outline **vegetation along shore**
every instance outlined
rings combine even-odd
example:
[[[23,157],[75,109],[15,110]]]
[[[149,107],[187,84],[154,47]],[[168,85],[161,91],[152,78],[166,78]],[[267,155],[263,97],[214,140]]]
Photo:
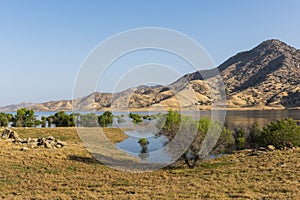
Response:
[[[300,150],[300,127],[293,119],[284,119],[271,122],[262,128],[255,124],[250,127],[238,127],[233,130],[223,127],[217,122],[213,122],[206,118],[197,121],[171,110],[164,115],[166,121],[159,134],[164,135],[171,141],[176,131],[181,123],[188,127],[197,126],[196,137],[185,154],[174,164],[166,168],[148,173],[134,174],[117,171],[103,165],[93,158],[83,146],[76,132],[75,123],[76,116],[61,112],[43,119],[47,121],[51,119],[59,126],[55,128],[24,128],[29,125],[35,126],[34,112],[22,108],[16,115],[6,114],[7,118],[14,123],[12,129],[21,138],[53,138],[66,144],[60,148],[43,148],[39,146],[29,147],[27,143],[18,143],[12,138],[1,139],[1,167],[0,192],[1,198],[10,199],[52,198],[73,199],[87,199],[112,198],[117,195],[120,197],[136,199],[157,198],[165,199],[188,198],[192,199],[219,198],[227,199],[232,198],[249,198],[296,199],[300,194],[300,186],[298,178],[300,174],[299,160]],[[109,139],[114,143],[120,142],[128,137],[121,129],[104,127],[110,124],[113,116],[109,111],[99,116],[89,114],[80,116],[86,126],[92,125],[96,121],[86,119],[95,119]],[[202,140],[209,126],[221,130],[221,135],[213,151],[223,156],[213,159],[203,159],[197,155]],[[156,116],[143,116],[132,113],[130,117],[137,124],[142,120],[153,120]],[[140,138],[140,143],[147,144],[146,138]],[[6,122],[3,118],[4,113],[1,113],[1,121]],[[2,128],[0,132],[5,133],[7,129]],[[121,116],[115,117],[121,120]],[[7,125],[2,122],[2,126]]]

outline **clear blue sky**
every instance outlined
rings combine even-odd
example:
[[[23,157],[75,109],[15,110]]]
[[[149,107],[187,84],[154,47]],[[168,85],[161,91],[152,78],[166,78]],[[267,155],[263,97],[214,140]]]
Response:
[[[0,106],[23,102],[41,102],[51,100],[72,99],[73,84],[80,66],[83,61],[92,49],[102,41],[111,36],[125,30],[143,27],[161,27],[173,29],[186,34],[193,38],[205,48],[217,65],[221,63],[231,56],[240,51],[250,49],[264,40],[271,38],[280,39],[295,47],[300,48],[300,1],[264,0],[241,1],[237,0],[209,0],[205,1],[195,0],[182,1],[170,0],[157,0],[149,1],[143,0],[117,1],[69,0],[65,1],[57,0],[17,0],[0,0],[0,63],[1,69]]]

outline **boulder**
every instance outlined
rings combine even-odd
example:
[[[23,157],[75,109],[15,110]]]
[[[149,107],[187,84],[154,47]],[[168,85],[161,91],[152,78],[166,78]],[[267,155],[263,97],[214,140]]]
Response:
[[[23,140],[20,138],[15,139],[13,142],[16,143],[23,143]]]
[[[21,151],[28,151],[30,149],[27,147],[23,147],[22,146]]]
[[[38,138],[33,138],[29,141],[27,142],[31,143],[38,143]]]
[[[56,144],[58,144],[54,141],[48,141],[52,147],[52,148],[56,148]]]
[[[50,142],[46,141],[44,144],[44,147],[47,148],[52,148],[52,144],[51,146]]]
[[[44,138],[39,138],[38,141],[38,146],[44,146],[46,142],[46,139]]]
[[[258,150],[261,151],[267,151],[267,149],[263,147],[259,147]]]
[[[58,139],[57,138],[56,143],[57,145],[61,145],[62,147],[67,146],[67,143],[62,141]]]
[[[41,146],[39,147],[52,148],[61,148],[67,145],[67,143],[55,138],[56,137],[50,136],[49,136],[45,138],[44,137],[38,138],[31,138],[21,139],[17,133],[7,128],[7,129],[4,130],[2,134],[2,138],[9,139],[13,139],[13,141],[14,143],[27,144],[27,147],[22,147],[24,148],[20,149],[26,151],[28,147],[29,148],[35,148]]]
[[[9,129],[5,129],[5,131],[4,129],[1,136],[3,139],[7,139],[9,135],[10,131]]]
[[[20,138],[18,134],[14,131],[11,131],[9,135],[9,138],[12,139],[16,140]]]
[[[55,137],[51,136],[49,136],[45,139],[48,140],[55,141]]]
[[[27,146],[30,148],[36,148],[38,145],[38,143],[33,141],[29,141],[31,142],[27,143]]]
[[[276,149],[274,145],[268,145],[267,148],[268,150],[273,151]]]

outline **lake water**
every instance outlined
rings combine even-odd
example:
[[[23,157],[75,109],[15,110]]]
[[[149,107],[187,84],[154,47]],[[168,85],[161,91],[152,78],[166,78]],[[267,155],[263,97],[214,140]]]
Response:
[[[113,127],[127,127],[131,129],[131,131],[127,131],[125,132],[129,137],[123,141],[116,144],[117,148],[118,148],[147,162],[162,162],[170,160],[168,153],[159,150],[163,148],[167,141],[166,137],[156,137],[155,134],[157,133],[155,120],[151,121],[147,121],[142,124],[137,125],[129,122],[131,120],[127,117],[123,118],[127,121],[124,123],[117,123],[116,118],[112,126]],[[226,111],[225,126],[232,129],[239,127],[247,127],[251,126],[254,122],[258,122],[261,127],[273,120],[281,119],[286,118],[292,118],[299,122],[300,120],[300,110],[273,110],[265,111]],[[210,118],[212,112],[208,111],[200,111],[199,113],[194,111],[188,111],[183,114],[189,115],[194,117],[200,113],[200,117],[206,117]],[[138,142],[139,138],[146,138],[149,142],[147,152],[143,152],[142,148]],[[39,119],[43,116],[49,116],[56,113],[54,112],[36,112],[37,118]],[[134,112],[143,115],[148,115],[155,114],[158,112]],[[126,115],[129,113],[121,112],[113,112],[114,115]],[[97,116],[104,112],[96,112]],[[68,115],[72,112],[67,112]]]
[[[264,111],[266,110],[263,110],[259,111],[226,111],[226,114],[225,125],[230,128],[234,127],[243,126],[248,126],[252,125],[256,121],[262,126],[268,123],[273,120],[281,119],[286,118],[292,118],[297,121],[300,121],[300,110],[272,110]],[[48,117],[47,116],[53,115],[57,112],[35,112],[35,114],[39,120],[42,116]],[[199,111],[200,115],[200,117],[206,117],[210,118],[212,112],[208,111]],[[143,115],[148,115],[155,114],[158,112],[133,112]],[[184,112],[184,114],[192,116],[195,116],[197,112],[193,111],[186,111],[188,112]],[[113,112],[114,115],[124,115],[129,114],[126,112]],[[97,115],[103,114],[103,112],[96,112]],[[71,114],[73,112],[66,112],[67,114]],[[11,112],[11,114],[16,114],[16,112]]]
[[[129,137],[125,140],[121,142],[116,145],[119,149],[123,150],[130,154],[140,158],[145,161],[150,163],[158,160],[167,162],[170,160],[169,155],[167,152],[162,151],[158,154],[151,154],[151,152],[156,151],[160,149],[165,145],[168,140],[164,137],[155,137],[155,133],[158,131],[150,131],[154,129],[153,127],[151,128],[145,128],[140,131],[134,130],[125,132]],[[225,126],[232,129],[239,127],[247,127],[251,126],[254,122],[258,122],[260,126],[266,125],[271,121],[286,118],[292,118],[298,122],[300,119],[300,110],[280,110],[282,111],[274,110],[268,111],[227,111],[226,116],[225,122]],[[143,148],[138,144],[139,138],[147,138],[149,142],[148,149],[148,154],[143,153]],[[206,117],[210,118],[211,112],[209,111],[200,111],[200,117]],[[194,112],[185,112],[186,115],[194,116],[197,114]],[[147,113],[139,113],[142,114],[149,114]],[[140,127],[137,128],[140,129]]]

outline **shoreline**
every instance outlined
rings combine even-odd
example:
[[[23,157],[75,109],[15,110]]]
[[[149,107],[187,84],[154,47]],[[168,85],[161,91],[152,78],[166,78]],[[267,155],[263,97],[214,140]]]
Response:
[[[212,109],[205,108],[193,109],[180,109],[169,107],[168,108],[162,109],[150,109],[144,108],[124,109],[99,109],[95,110],[91,109],[92,110],[88,110],[76,111],[79,112],[100,112],[104,111],[127,112],[159,112],[163,111],[167,112],[168,110],[181,111],[296,111],[300,111],[300,107],[290,108],[273,108],[269,107],[259,108],[252,108],[254,107],[248,108],[235,108],[217,109],[216,108]],[[32,109],[36,112],[57,112],[62,111],[69,112],[73,112],[73,110],[67,109],[39,110]],[[17,110],[0,110],[0,112],[5,112],[3,113],[12,112],[17,112]],[[26,109],[30,109],[32,108],[28,108]]]

